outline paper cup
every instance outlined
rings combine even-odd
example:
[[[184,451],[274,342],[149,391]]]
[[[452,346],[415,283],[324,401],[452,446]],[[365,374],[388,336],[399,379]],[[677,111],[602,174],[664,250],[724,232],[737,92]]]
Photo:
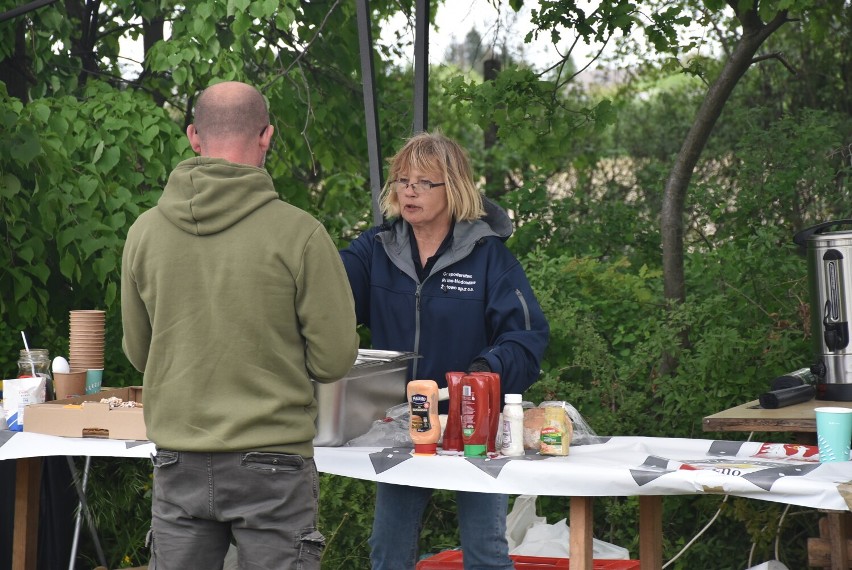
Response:
[[[54,372],[53,377],[54,387],[56,395],[56,399],[64,399],[84,395],[86,392],[86,387],[88,371],[84,369],[71,369],[68,373]]]
[[[815,411],[820,462],[826,462],[849,461],[850,455],[850,443],[852,443],[852,408],[836,407],[817,407]]]
[[[103,374],[103,369],[88,369],[86,375],[85,394],[95,394],[101,390]]]

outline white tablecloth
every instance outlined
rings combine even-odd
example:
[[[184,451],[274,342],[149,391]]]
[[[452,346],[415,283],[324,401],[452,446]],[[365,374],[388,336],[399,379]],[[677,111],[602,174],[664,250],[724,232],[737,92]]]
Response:
[[[411,455],[410,450],[394,448],[317,448],[316,459],[319,471],[374,481],[456,490],[559,496],[607,496],[725,494],[789,504],[836,510],[850,510],[852,495],[852,462],[818,463],[817,447],[766,443],[642,437],[598,438],[599,443],[572,446],[567,457],[546,457],[529,452],[521,458],[474,459],[457,456],[424,457]]]
[[[7,430],[0,430],[0,460],[32,457],[65,455],[70,456],[93,456],[143,458],[150,457],[156,447],[149,441],[140,441],[60,437],[28,432],[15,432]]]
[[[322,472],[368,480],[454,490],[561,496],[610,496],[724,494],[822,509],[849,510],[852,499],[852,462],[819,463],[815,446],[690,439],[632,437],[597,438],[595,443],[571,446],[570,455],[563,457],[540,456],[531,452],[519,458],[466,458],[458,454],[431,456],[414,456],[408,448],[317,447],[315,457],[318,469]],[[69,438],[22,432],[0,431],[0,460],[53,455],[76,455],[147,458],[155,451],[152,442]]]

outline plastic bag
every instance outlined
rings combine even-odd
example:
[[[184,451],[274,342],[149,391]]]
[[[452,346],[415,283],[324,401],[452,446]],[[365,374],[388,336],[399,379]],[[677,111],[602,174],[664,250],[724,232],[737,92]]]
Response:
[[[544,522],[536,522],[528,529],[522,543],[510,551],[510,554],[517,555],[545,557],[570,558],[569,546],[570,542],[570,531],[565,518],[554,524],[548,524]],[[629,559],[629,551],[625,548],[614,545],[610,543],[593,538],[593,559],[612,559],[625,560]]]
[[[523,542],[527,529],[535,523],[546,522],[546,518],[537,516],[536,511],[536,502],[537,496],[531,495],[521,495],[515,498],[512,511],[508,513],[506,523],[506,537],[510,551]]]
[[[776,560],[772,560],[752,567],[746,570],[789,570],[787,566],[780,562]]]
[[[525,412],[524,427],[524,445],[525,449],[541,450],[541,428],[544,422],[544,409],[551,407],[563,407],[572,424],[571,445],[579,445],[597,442],[597,436],[579,412],[570,403],[563,401],[544,401],[537,407],[524,403]]]
[[[23,431],[26,406],[45,402],[46,392],[46,377],[40,376],[4,380],[4,395],[3,404],[5,428],[14,431]]]
[[[566,411],[573,424],[573,433],[571,443],[575,445],[592,442],[595,443],[596,434],[582,416],[573,405],[565,401],[543,401],[539,407],[558,406],[563,407]]]
[[[567,524],[567,519],[563,519],[554,524],[547,524],[545,518],[535,516],[537,496],[523,495],[517,498],[512,510],[507,517],[507,541],[509,541],[509,553],[515,555],[562,558],[569,558],[570,530]],[[593,538],[593,559],[613,559],[624,560],[629,559],[629,551],[625,548]],[[522,536],[520,543],[513,547],[512,540],[518,536]],[[523,497],[524,501],[518,501]],[[524,528],[524,524],[529,525]]]
[[[368,432],[345,443],[344,446],[363,447],[405,447],[414,448],[409,433],[409,405],[407,402],[390,408],[386,411],[386,418],[374,421]]]
[[[564,519],[553,525],[542,522],[535,522],[527,529],[523,541],[517,546],[509,551],[511,555],[516,555],[561,558],[569,558],[569,529]]]

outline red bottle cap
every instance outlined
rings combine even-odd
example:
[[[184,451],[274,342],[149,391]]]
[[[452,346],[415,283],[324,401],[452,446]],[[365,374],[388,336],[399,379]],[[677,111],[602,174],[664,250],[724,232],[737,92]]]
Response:
[[[430,444],[415,444],[414,449],[414,455],[436,455],[437,449],[437,443],[432,443]]]

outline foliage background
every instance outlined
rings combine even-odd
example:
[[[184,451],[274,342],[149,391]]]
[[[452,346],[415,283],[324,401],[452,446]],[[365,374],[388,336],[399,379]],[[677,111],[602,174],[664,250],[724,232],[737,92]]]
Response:
[[[605,89],[576,82],[570,57],[543,72],[501,53],[500,45],[474,33],[431,70],[429,124],[464,142],[489,194],[512,212],[518,228],[509,243],[525,267],[551,324],[552,336],[541,379],[525,396],[528,401],[570,400],[598,434],[736,438],[747,434],[707,434],[700,428],[703,416],[755,398],[779,375],[812,363],[805,261],[790,241],[796,231],[823,220],[848,218],[852,96],[850,66],[852,9],[847,1],[797,2],[799,22],[790,22],[766,42],[765,54],[784,54],[753,65],[728,102],[697,167],[687,200],[684,238],[687,302],[671,307],[664,300],[659,228],[662,190],[673,159],[712,78],[718,73],[735,31],[728,8],[718,2],[674,4],[602,2],[595,17],[578,18],[574,2],[551,3],[553,11],[536,13],[541,33],[560,39],[582,36],[606,39],[611,32],[647,29],[651,43],[631,42],[626,32],[612,63],[624,80]],[[112,386],[141,383],[121,352],[118,288],[120,254],[127,228],[139,213],[155,204],[172,165],[192,154],[183,135],[197,91],[219,79],[242,79],[263,88],[278,132],[267,166],[283,198],[320,218],[341,246],[371,223],[370,197],[354,2],[283,0],[198,0],[191,11],[171,0],[143,3],[121,0],[91,4],[69,0],[0,24],[0,192],[0,374],[13,376],[23,329],[32,345],[67,354],[68,310],[98,308],[108,311],[106,377]],[[804,537],[816,535],[818,512],[753,501],[705,496],[666,498],[664,520],[665,559],[671,559],[721,509],[720,520],[670,568],[744,568],[777,555],[791,568],[806,567]],[[94,461],[90,495],[111,568],[144,564],[151,473],[147,462]],[[367,568],[373,485],[367,482],[323,474],[320,526],[329,541],[323,568]],[[388,156],[411,131],[413,70],[398,61],[414,34],[407,27],[390,46],[378,46],[375,55],[382,155]],[[595,516],[596,537],[630,548],[638,556],[636,498],[601,498]],[[424,518],[423,553],[459,545],[452,494],[440,492]],[[144,37],[146,49],[142,74],[130,80],[123,75],[118,36]],[[414,18],[411,0],[371,1],[373,35],[399,10]],[[567,516],[567,499],[540,497],[540,511],[551,523]],[[499,58],[504,70],[488,82],[471,66],[487,56]],[[660,374],[660,354],[676,352],[680,365],[674,374]],[[721,48],[708,57],[696,38],[711,34]],[[82,543],[80,568],[95,565],[93,545]],[[677,23],[703,26],[704,34],[674,32]],[[0,0],[0,12],[14,8],[14,0]],[[486,145],[486,132],[497,132],[497,144]],[[752,434],[755,439],[777,439],[785,434]],[[485,3],[507,12],[506,2]]]

